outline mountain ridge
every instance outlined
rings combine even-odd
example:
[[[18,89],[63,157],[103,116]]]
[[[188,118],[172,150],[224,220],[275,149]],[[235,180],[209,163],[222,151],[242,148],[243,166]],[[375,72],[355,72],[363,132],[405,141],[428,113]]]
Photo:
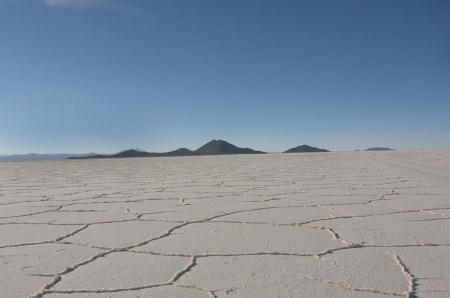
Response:
[[[215,155],[238,154],[263,154],[267,152],[255,150],[250,148],[244,148],[238,147],[226,141],[222,140],[218,140],[214,139],[203,145],[194,151],[195,152],[201,155]]]
[[[172,151],[159,153],[152,152],[148,152],[141,150],[131,149],[125,150],[115,154],[106,155],[100,154],[95,154],[90,156],[72,157],[67,158],[69,159],[89,159],[112,158],[122,158],[145,157],[164,157],[187,156],[217,155],[244,154],[263,154],[267,152],[255,150],[250,148],[242,148],[234,145],[223,140],[218,140],[214,139],[205,144],[201,146],[197,149],[193,151],[189,149],[182,147]]]
[[[92,152],[90,153],[76,154],[64,153],[44,154],[34,153],[20,154],[0,155],[0,161],[33,161],[56,160],[63,160],[72,157],[83,157],[92,155],[96,154]]]
[[[367,151],[390,151],[394,150],[394,149],[386,147],[371,147],[364,150]]]
[[[0,155],[0,161],[22,161],[45,160],[81,159],[94,159],[117,158],[150,157],[165,157],[188,156],[226,155],[241,154],[265,154],[268,152],[265,152],[248,148],[239,147],[226,141],[218,139],[213,139],[195,150],[191,150],[187,148],[182,147],[172,151],[164,152],[149,152],[135,148],[125,150],[112,154],[98,154],[94,153],[76,154],[60,153],[62,154],[38,154],[32,153],[28,154],[8,155]],[[295,153],[318,152],[329,152],[328,150],[307,145],[301,145],[284,151],[283,153]],[[365,150],[368,151],[391,150],[393,149],[381,147],[375,147]]]
[[[299,145],[301,146],[294,147],[287,150],[282,153],[304,153],[321,152],[329,152],[329,150],[324,149],[315,147],[308,145]]]

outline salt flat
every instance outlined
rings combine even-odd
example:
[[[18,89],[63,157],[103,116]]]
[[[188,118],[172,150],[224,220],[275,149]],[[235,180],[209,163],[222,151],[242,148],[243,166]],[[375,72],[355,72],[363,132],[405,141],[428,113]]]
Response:
[[[390,152],[355,152],[156,158],[0,163],[0,297],[26,297],[230,297],[450,297],[450,151],[394,151]]]

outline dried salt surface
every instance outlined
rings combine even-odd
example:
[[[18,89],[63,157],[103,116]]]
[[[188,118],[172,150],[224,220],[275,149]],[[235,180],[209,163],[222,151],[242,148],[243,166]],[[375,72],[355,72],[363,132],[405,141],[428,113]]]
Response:
[[[49,243],[40,245],[20,246],[0,249],[0,292],[2,297],[25,297],[35,292],[56,275],[67,267],[98,254],[100,250],[88,247],[55,243]]]
[[[150,239],[155,238],[162,234],[167,230],[176,226],[176,223],[158,222],[130,221],[126,221],[124,222],[103,223],[95,225],[92,225],[82,232],[76,234],[66,239],[66,241],[105,248],[115,248],[117,249],[130,246],[146,239]]]
[[[21,246],[29,244],[47,242],[59,239],[72,232],[75,232],[83,226],[55,225],[22,224],[2,224],[0,227],[0,248],[15,246]]]
[[[80,210],[68,211],[62,210],[45,212],[37,214],[25,216],[17,217],[16,216],[13,220],[18,223],[40,223],[65,224],[79,225],[90,224],[94,224],[100,222],[108,222],[117,221],[132,220],[136,217],[131,214],[110,212],[109,211],[97,210]],[[0,223],[6,223],[11,221],[11,219],[1,219]]]
[[[430,244],[445,245],[450,243],[449,220],[439,220],[443,218],[438,215],[421,212],[404,212],[398,211],[394,213],[386,215],[353,217],[347,218],[341,218],[309,224],[307,226],[330,228],[338,232],[341,237],[355,243],[388,246],[393,244],[400,245],[410,245],[408,244],[421,245]]]
[[[353,288],[352,284],[340,284],[333,281],[319,278],[321,271],[328,272],[333,276],[335,265],[330,262],[325,262],[312,258],[288,256],[253,256],[213,257],[199,258],[195,267],[178,281],[182,284],[196,284],[203,288],[215,289],[214,294],[218,297],[317,297],[392,297],[392,293],[384,293],[383,290],[390,290],[385,286],[376,290],[368,288],[364,289]],[[399,271],[395,276],[399,278],[400,285],[406,286]],[[353,270],[347,271],[343,269],[341,273],[354,275]]]
[[[287,154],[98,160],[0,163],[0,294],[5,297],[235,297],[450,297],[450,151],[394,151],[390,152],[353,152],[306,154]]]
[[[45,213],[55,210],[59,207],[57,206],[53,206],[49,207],[45,206],[37,206],[32,203],[19,203],[21,204],[8,205],[0,207],[0,221],[3,220],[8,221],[14,218],[18,218],[25,215]]]
[[[52,298],[121,298],[145,298],[149,297],[166,298],[180,297],[187,298],[207,298],[209,297],[208,293],[203,290],[190,287],[181,286],[173,285],[163,285],[144,289],[136,290],[131,290],[119,291],[104,293],[50,293],[45,295],[45,297]]]
[[[304,207],[306,206],[298,207],[292,206],[290,207],[268,207],[257,210],[246,211],[224,216],[212,221],[234,222],[245,223],[245,222],[258,223],[268,223],[290,225],[298,225],[322,218],[329,218],[333,214],[328,208],[312,207]]]
[[[330,249],[344,246],[344,243],[336,243],[332,236],[326,230],[304,229],[290,226],[256,225],[250,224],[209,222],[207,223],[197,223],[185,226],[177,230],[172,236],[154,241],[137,249],[139,251],[145,251],[176,255],[180,255],[184,254],[191,255],[226,255],[279,253],[305,255],[317,254],[323,251]]]
[[[137,288],[163,284],[167,281],[178,271],[184,268],[190,262],[190,258],[186,257],[176,257],[158,256],[146,254],[133,253],[124,251],[112,253],[100,258],[94,262],[82,266],[63,277],[60,282],[55,285],[54,291],[70,291],[73,289],[82,289],[88,291],[95,291],[99,289],[104,289],[112,291],[115,289],[133,289]]]
[[[448,270],[450,266],[449,250],[448,247],[438,246],[433,247],[407,248],[402,247],[390,249],[390,253],[395,254],[400,256],[405,264],[408,264],[408,268],[412,275],[417,295],[423,297],[448,297],[448,293],[450,290],[450,276]]]

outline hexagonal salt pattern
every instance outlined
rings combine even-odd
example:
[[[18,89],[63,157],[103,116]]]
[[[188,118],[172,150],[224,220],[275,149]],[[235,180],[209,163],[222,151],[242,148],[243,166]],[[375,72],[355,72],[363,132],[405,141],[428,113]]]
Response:
[[[393,151],[389,152],[355,152],[151,158],[111,159],[98,160],[0,163],[0,296],[9,298],[24,297],[76,298],[199,297],[450,297],[450,151]]]

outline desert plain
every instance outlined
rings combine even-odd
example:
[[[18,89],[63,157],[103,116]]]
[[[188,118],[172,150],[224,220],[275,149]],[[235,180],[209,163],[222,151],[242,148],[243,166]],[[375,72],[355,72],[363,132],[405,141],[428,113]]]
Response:
[[[433,297],[450,297],[450,150],[357,152],[144,158],[24,162],[0,162],[0,297],[93,298],[118,297]]]

